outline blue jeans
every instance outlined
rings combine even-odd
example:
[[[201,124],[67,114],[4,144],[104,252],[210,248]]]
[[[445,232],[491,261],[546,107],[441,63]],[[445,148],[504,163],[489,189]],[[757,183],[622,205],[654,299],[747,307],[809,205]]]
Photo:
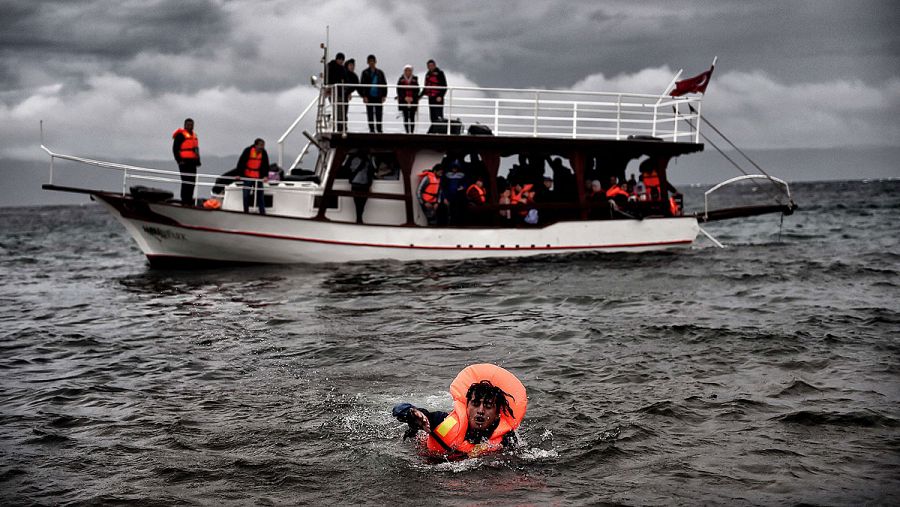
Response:
[[[259,214],[265,215],[265,201],[262,181],[257,181],[243,180],[244,189],[243,190],[243,207],[245,213],[249,213],[249,209],[254,199],[253,194],[255,193],[256,206],[258,207]],[[256,190],[254,191],[254,186]]]

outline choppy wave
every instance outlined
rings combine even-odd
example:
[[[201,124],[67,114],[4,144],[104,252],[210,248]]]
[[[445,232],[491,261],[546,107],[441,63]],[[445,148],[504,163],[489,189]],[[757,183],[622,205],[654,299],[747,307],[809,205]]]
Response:
[[[588,254],[459,262],[252,267],[192,272],[151,270],[121,227],[98,206],[0,209],[0,443],[0,499],[5,504],[127,503],[132,504],[402,504],[424,501],[451,504],[786,504],[887,504],[900,494],[897,470],[899,406],[896,371],[900,371],[898,273],[900,269],[900,182],[798,184],[792,187],[801,210],[788,218],[762,217],[703,226],[730,247],[720,251],[699,238],[696,248],[680,252],[619,255]],[[389,409],[400,401],[442,411],[450,408],[448,384],[464,364],[494,361],[518,374],[529,390],[529,410],[519,435],[522,446],[507,453],[454,462],[432,462],[419,456]],[[690,188],[686,202],[702,202],[702,189]]]

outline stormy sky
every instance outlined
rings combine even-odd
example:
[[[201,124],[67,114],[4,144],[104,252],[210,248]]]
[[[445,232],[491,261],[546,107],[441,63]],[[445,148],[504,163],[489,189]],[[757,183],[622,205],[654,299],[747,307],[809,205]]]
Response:
[[[315,94],[307,78],[321,70],[319,43],[324,41],[326,25],[330,26],[332,52],[341,51],[360,60],[373,52],[392,81],[409,62],[421,77],[426,59],[434,58],[447,73],[450,84],[660,93],[679,68],[689,76],[707,69],[714,55],[720,58],[705,100],[704,112],[744,147],[759,150],[900,147],[900,6],[892,1],[632,1],[503,1],[461,0],[434,2],[375,0],[0,0],[0,159],[40,159],[38,122],[44,119],[46,142],[58,151],[106,159],[167,159],[171,133],[187,115],[196,118],[204,154],[234,155],[259,135],[273,142]]]

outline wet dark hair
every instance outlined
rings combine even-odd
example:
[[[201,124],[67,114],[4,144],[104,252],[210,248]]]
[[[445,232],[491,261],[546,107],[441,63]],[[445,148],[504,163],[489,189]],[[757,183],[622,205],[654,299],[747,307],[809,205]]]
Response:
[[[506,397],[516,400],[513,396],[505,392],[500,388],[494,385],[488,380],[484,380],[472,384],[468,390],[466,396],[467,402],[475,400],[484,400],[493,399],[501,414],[505,413],[511,417],[515,417]]]
[[[335,55],[335,60],[343,60],[345,59],[345,55],[341,52],[340,52]]]

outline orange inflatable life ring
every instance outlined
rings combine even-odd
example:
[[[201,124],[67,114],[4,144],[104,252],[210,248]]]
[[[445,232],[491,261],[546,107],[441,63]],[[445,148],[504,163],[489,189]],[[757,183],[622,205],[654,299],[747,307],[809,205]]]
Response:
[[[461,452],[473,457],[483,453],[498,450],[502,447],[501,443],[504,436],[519,427],[526,413],[528,403],[526,389],[516,376],[504,368],[491,364],[482,363],[468,366],[459,373],[450,386],[450,393],[454,401],[453,409],[439,426],[438,425],[428,437],[426,443],[428,451],[437,454],[449,454],[453,452]],[[467,403],[466,394],[471,386],[485,380],[503,390],[508,396],[509,405],[512,410],[512,415],[501,413],[499,423],[486,442],[479,444],[473,444],[465,439],[468,423]]]

